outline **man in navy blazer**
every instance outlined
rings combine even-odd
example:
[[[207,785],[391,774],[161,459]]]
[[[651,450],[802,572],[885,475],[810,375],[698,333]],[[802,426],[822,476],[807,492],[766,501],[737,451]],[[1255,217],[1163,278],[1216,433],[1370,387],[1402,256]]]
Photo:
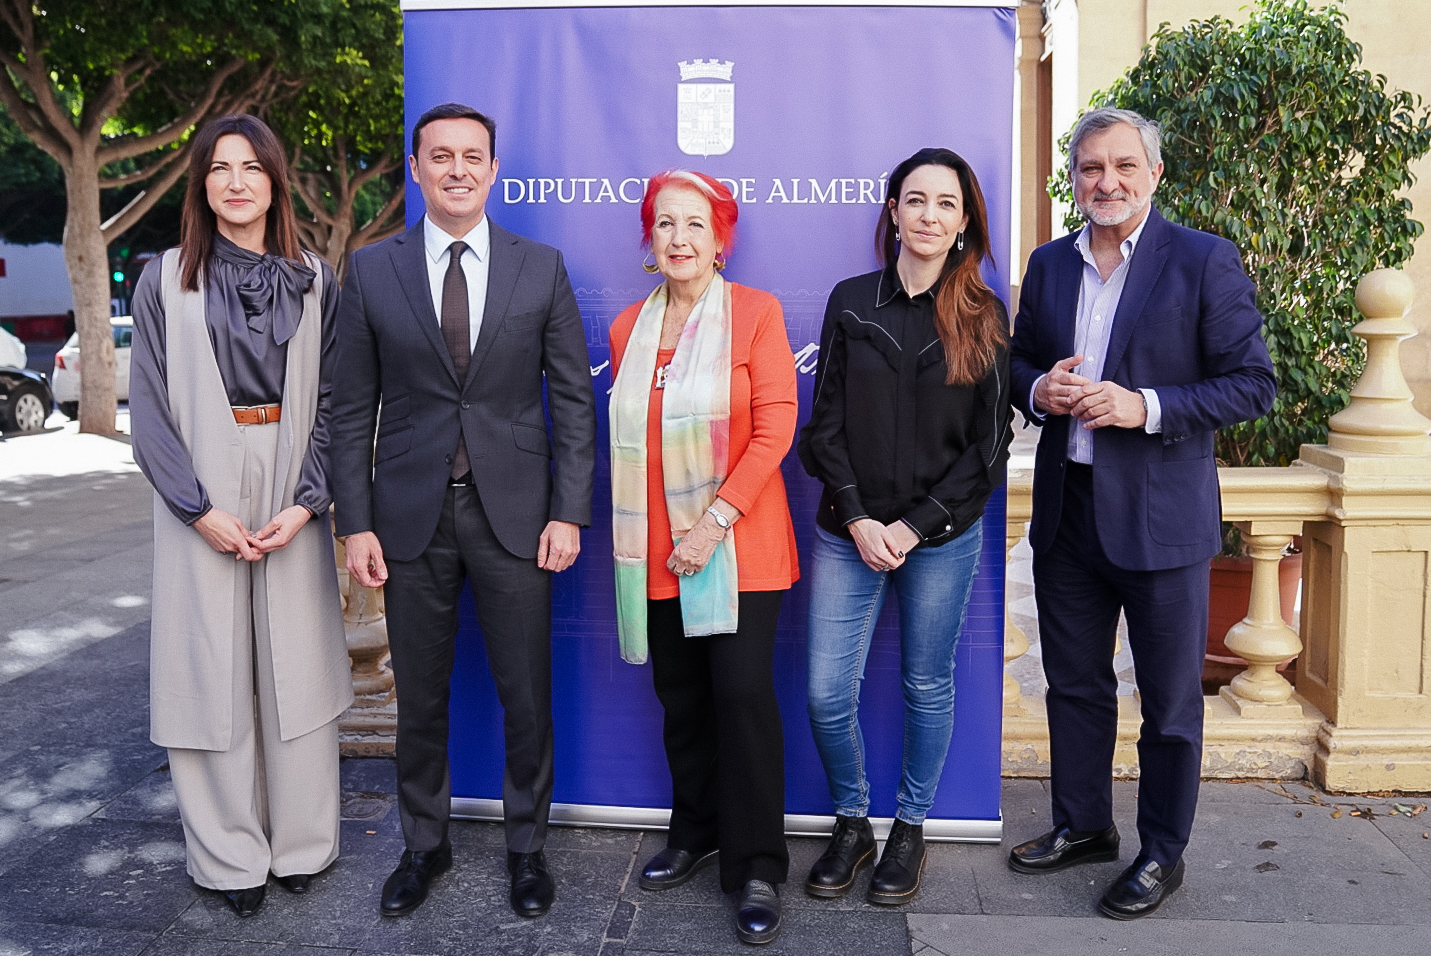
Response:
[[[347,568],[364,587],[385,586],[389,642],[399,705],[397,736],[398,801],[407,851],[383,888],[380,910],[385,917],[409,914],[424,902],[432,882],[450,866],[449,690],[462,584],[470,581],[490,667],[504,714],[506,757],[503,796],[511,907],[522,917],[545,914],[555,893],[543,850],[553,786],[550,619],[552,574],[568,568],[580,552],[579,528],[590,523],[595,446],[595,404],[583,325],[559,251],[503,230],[485,215],[485,201],[497,177],[494,122],[469,106],[445,103],[424,113],[414,127],[410,170],[423,195],[426,215],[408,231],[354,253],[342,290],[331,440],[336,532],[346,538]]]
[[[1088,221],[1084,229],[1035,249],[1023,280],[1011,351],[1014,401],[1029,421],[1043,426],[1036,459],[1030,532],[1050,734],[1053,830],[1012,850],[1009,865],[1020,873],[1049,873],[1074,864],[1118,859],[1119,836],[1113,823],[1111,773],[1117,730],[1117,682],[1112,663],[1120,609],[1126,617],[1144,718],[1139,741],[1138,856],[1099,900],[1102,913],[1122,920],[1148,915],[1180,884],[1200,779],[1204,703],[1200,681],[1208,618],[1209,559],[1221,549],[1221,510],[1213,446],[1215,430],[1266,414],[1276,390],[1255,296],[1235,246],[1222,238],[1167,222],[1150,203],[1162,171],[1158,125],[1128,110],[1098,109],[1083,115],[1070,139],[1070,170],[1076,204]]]

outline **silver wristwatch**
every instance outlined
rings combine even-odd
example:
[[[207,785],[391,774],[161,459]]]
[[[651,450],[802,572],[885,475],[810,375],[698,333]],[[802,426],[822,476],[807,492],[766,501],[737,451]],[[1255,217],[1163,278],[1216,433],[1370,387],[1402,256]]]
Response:
[[[731,520],[713,506],[707,508],[707,513],[711,515],[719,526],[724,530],[729,530],[732,526]]]

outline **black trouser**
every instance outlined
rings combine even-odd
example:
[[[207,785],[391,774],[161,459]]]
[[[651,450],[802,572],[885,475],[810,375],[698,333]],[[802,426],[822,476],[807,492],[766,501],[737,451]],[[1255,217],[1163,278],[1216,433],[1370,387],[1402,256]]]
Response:
[[[464,580],[470,581],[490,668],[504,713],[506,761],[503,789],[507,849],[516,852],[534,852],[544,845],[553,785],[553,733],[551,711],[551,573],[539,568],[534,559],[515,557],[498,542],[473,485],[449,487],[435,535],[422,555],[411,561],[387,561],[389,577],[385,590],[389,641],[398,700],[397,757],[399,807],[407,848],[420,852],[446,844],[451,792],[448,755],[450,683],[458,622],[458,601]]]
[[[687,638],[683,633],[679,599],[650,600],[648,628],[654,687],[665,710],[664,741],[673,783],[672,814],[667,845],[696,853],[720,849],[720,881],[723,892],[738,892],[752,878],[778,885],[787,879],[789,858],[784,836],[784,770],[783,733],[773,677],[773,649],[783,591],[752,591],[739,593],[738,628],[736,634]]]
[[[1034,557],[1034,576],[1044,670],[1050,686],[1046,698],[1050,734],[1052,824],[1079,830],[1104,829],[1112,825],[1112,765],[1117,733],[1117,679],[1112,665],[1119,608],[1126,616],[1143,718],[1138,745],[1140,771],[1137,819],[1142,853],[1166,867],[1180,860],[1194,820],[1200,781],[1204,703],[1200,679],[1206,645],[1209,563],[1156,571],[1131,571],[1114,565],[1099,539],[1090,467],[1068,464],[1060,525],[1049,549]]]

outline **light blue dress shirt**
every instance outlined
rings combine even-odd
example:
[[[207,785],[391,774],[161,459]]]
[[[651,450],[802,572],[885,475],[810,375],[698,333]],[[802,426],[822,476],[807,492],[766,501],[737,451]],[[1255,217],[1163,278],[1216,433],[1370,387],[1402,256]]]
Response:
[[[1123,259],[1106,281],[1102,278],[1091,250],[1090,226],[1086,225],[1074,241],[1084,263],[1076,311],[1074,353],[1083,355],[1083,362],[1071,371],[1095,383],[1104,380],[1104,366],[1112,327],[1134,253],[1149,218],[1145,211],[1143,220],[1119,246]],[[1069,460],[1089,465],[1093,464],[1093,432],[1076,421],[1070,423],[1067,453]],[[1139,388],[1147,404],[1147,419],[1143,429],[1151,435],[1161,432],[1161,409],[1157,393],[1151,388]],[[1044,376],[1040,376],[1033,386],[1035,391]],[[1029,403],[1031,408],[1035,407],[1031,390]]]

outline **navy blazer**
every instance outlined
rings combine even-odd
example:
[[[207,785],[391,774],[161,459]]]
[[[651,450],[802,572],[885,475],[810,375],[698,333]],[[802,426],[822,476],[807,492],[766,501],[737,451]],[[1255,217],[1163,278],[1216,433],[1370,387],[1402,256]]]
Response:
[[[1265,415],[1277,390],[1272,365],[1262,336],[1254,286],[1243,270],[1237,248],[1223,238],[1170,223],[1153,208],[1132,258],[1110,336],[1103,377],[1128,389],[1155,388],[1162,409],[1161,434],[1111,426],[1093,431],[1093,488],[1100,543],[1114,565],[1130,570],[1158,570],[1190,565],[1213,557],[1221,548],[1221,508],[1213,448],[1214,430]],[[1030,543],[1038,554],[1050,547],[1059,523],[1071,416],[1045,416],[1029,407],[1032,385],[1059,360],[1074,354],[1076,311],[1084,263],[1072,233],[1033,251],[1022,285],[1011,350],[1014,403],[1033,422],[1044,425],[1036,456]]]
[[[460,429],[466,439],[474,483],[496,537],[514,556],[535,558],[541,533],[550,519],[589,526],[595,456],[595,403],[583,324],[559,251],[490,224],[491,257],[483,320],[465,380],[459,382],[431,299],[422,221],[405,232],[354,252],[344,283],[338,314],[339,356],[333,391],[332,479],[338,536],[375,530],[387,558],[412,561],[424,551],[438,525]],[[550,436],[543,406],[544,385],[551,423]]]

